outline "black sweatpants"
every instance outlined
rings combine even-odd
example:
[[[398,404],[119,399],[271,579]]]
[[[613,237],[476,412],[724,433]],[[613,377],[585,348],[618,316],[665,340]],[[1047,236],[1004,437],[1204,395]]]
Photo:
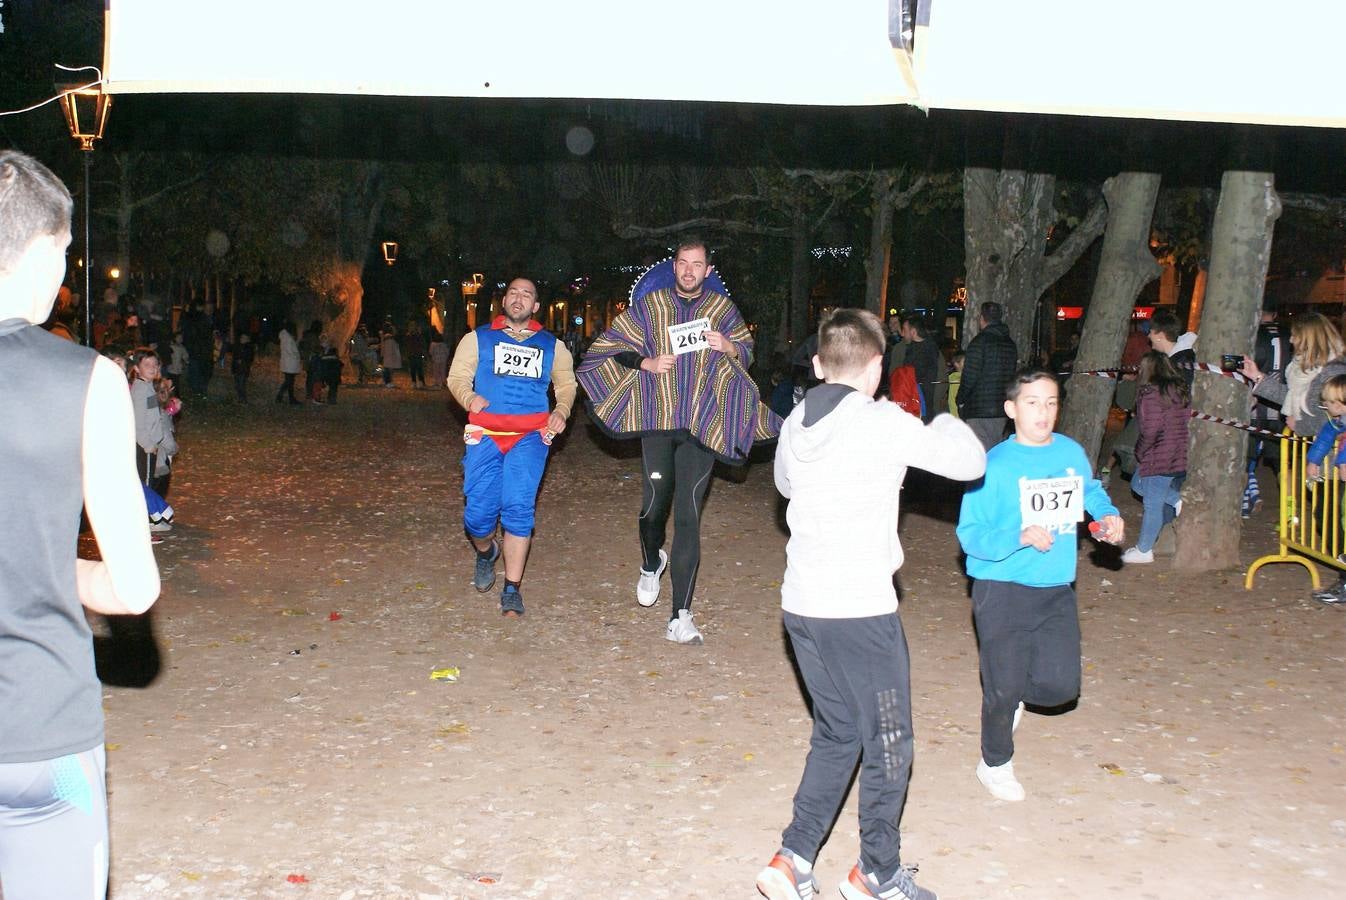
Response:
[[[862,618],[836,619],[805,617],[786,612],[783,616],[798,667],[813,704],[813,728],[809,752],[793,806],[793,819],[782,835],[782,846],[813,862],[844,801],[859,759],[859,818],[862,866],[882,881],[890,879],[900,864],[899,821],[906,795],[913,756],[908,649],[901,621],[896,613]]]
[[[982,757],[988,766],[1001,766],[1013,757],[1012,719],[1020,701],[1045,708],[1064,705],[1079,696],[1081,683],[1080,660],[1080,634],[1076,596],[1072,586],[1031,587],[1012,582],[975,580],[972,592],[973,611],[978,639],[983,699],[981,718]]]
[[[643,493],[638,525],[644,571],[654,572],[659,566],[658,552],[665,542],[667,521],[671,509],[674,521],[674,536],[670,556],[672,595],[671,619],[676,618],[679,610],[690,608],[700,559],[700,510],[710,481],[714,460],[713,455],[688,437],[659,435],[642,437]]]

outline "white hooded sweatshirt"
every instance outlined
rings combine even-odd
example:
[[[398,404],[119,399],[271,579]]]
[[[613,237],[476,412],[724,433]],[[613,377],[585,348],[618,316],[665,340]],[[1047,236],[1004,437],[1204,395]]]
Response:
[[[790,529],[781,608],[797,615],[820,618],[854,618],[890,614],[898,608],[892,577],[904,560],[898,533],[899,496],[908,465],[964,482],[983,476],[986,464],[985,451],[970,427],[946,413],[926,425],[888,400],[877,401],[843,385],[820,385],[809,392],[784,423],[775,455],[775,484],[789,502],[786,519]]]

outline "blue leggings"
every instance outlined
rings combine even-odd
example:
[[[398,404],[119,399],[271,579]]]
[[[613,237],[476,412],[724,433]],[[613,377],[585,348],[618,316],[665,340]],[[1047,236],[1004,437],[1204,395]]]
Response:
[[[530,537],[533,533],[536,498],[549,450],[540,433],[535,431],[524,436],[506,453],[502,453],[493,439],[485,437],[477,444],[467,446],[464,457],[464,527],[469,536],[479,538],[495,535],[498,520],[506,533],[519,537]]]
[[[27,763],[0,764],[0,895],[6,900],[43,900],[57,898],[104,900],[106,894],[108,871],[108,825],[105,782],[105,750],[102,743],[90,750],[53,759]]]

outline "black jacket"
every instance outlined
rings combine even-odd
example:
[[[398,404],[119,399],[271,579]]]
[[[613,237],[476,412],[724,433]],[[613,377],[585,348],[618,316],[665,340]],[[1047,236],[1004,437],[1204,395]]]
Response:
[[[963,418],[998,418],[1004,416],[1005,393],[1017,367],[1017,349],[1005,323],[998,322],[989,325],[975,336],[965,349],[965,361],[957,397],[959,415]]]

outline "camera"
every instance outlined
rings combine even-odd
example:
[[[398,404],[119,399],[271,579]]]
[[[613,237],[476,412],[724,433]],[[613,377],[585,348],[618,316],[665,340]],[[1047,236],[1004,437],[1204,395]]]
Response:
[[[1221,358],[1221,369],[1225,372],[1235,372],[1241,369],[1244,359],[1244,355],[1232,354],[1223,354]]]

